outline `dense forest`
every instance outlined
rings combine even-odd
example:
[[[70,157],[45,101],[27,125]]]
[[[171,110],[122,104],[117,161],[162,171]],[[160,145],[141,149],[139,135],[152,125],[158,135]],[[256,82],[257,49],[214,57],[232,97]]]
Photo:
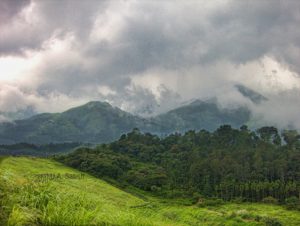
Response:
[[[70,154],[54,157],[59,161],[83,171],[88,172],[95,176],[116,182],[121,186],[129,185],[167,197],[197,197],[197,201],[203,197],[213,197],[225,200],[232,200],[276,202],[289,202],[299,204],[300,188],[300,136],[297,131],[287,130],[280,133],[273,127],[263,127],[255,131],[250,131],[245,125],[239,129],[235,129],[228,125],[223,125],[213,132],[209,132],[205,130],[197,131],[189,131],[184,134],[175,133],[163,138],[147,133],[141,133],[137,128],[127,134],[122,135],[119,140],[108,144],[103,144],[93,148],[79,148]]]

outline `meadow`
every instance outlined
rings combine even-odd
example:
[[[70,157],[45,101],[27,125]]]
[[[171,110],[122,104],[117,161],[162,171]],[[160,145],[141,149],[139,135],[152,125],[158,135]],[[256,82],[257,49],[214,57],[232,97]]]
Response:
[[[163,199],[142,193],[134,192],[127,192],[111,185],[104,181],[66,166],[53,160],[33,157],[8,157],[0,159],[0,225],[16,226],[51,225],[101,225],[140,226],[160,225],[164,226],[189,225],[277,225],[300,226],[300,212],[288,210],[281,206],[277,205],[254,203],[229,203],[211,206],[187,205],[180,201]]]

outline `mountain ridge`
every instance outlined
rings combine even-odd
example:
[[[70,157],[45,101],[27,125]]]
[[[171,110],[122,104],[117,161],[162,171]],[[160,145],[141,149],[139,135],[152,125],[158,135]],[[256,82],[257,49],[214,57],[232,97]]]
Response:
[[[234,127],[238,127],[250,121],[251,117],[251,112],[247,107],[243,106],[235,108],[220,108],[216,98],[205,100],[196,99],[184,105],[155,116],[147,118],[127,112],[106,102],[95,101],[91,101],[83,105],[71,108],[61,113],[46,113],[38,114],[26,119],[21,119],[10,122],[4,122],[0,123],[0,144],[11,144],[23,142],[35,144],[60,143],[69,142],[96,143],[103,143],[112,141],[119,138],[123,134],[128,132],[135,128],[139,128],[142,132],[148,132],[162,136],[176,132],[185,132],[188,130],[199,130],[203,129],[211,131],[217,129],[220,125],[229,124]],[[235,87],[244,97],[249,99],[255,104],[259,104],[268,99],[255,91],[238,83]]]
[[[116,107],[112,107],[110,104],[102,102],[97,102],[93,101],[81,106],[70,109],[61,113],[47,113],[39,114],[23,120],[17,120],[12,123],[7,122],[0,125],[0,143],[13,143],[17,142],[42,143],[71,142],[80,140],[86,142],[105,142],[116,138],[120,135],[120,131],[128,131],[133,128],[131,126],[144,128],[145,121],[137,116],[135,116]]]
[[[33,116],[27,119],[18,120],[11,122],[4,122],[0,124],[0,144],[11,144],[21,142],[26,142],[36,144],[70,142],[105,143],[113,140],[130,131],[134,128],[138,128],[142,131],[162,135],[174,132],[184,132],[188,130],[201,130],[199,129],[213,130],[222,124],[230,124],[235,127],[240,126],[248,121],[250,117],[250,111],[244,107],[233,109],[222,109],[213,101],[207,101],[196,100],[191,103],[150,118],[144,118],[140,116],[129,113],[111,105],[107,102],[92,101],[80,106],[69,109],[61,113],[44,113]]]

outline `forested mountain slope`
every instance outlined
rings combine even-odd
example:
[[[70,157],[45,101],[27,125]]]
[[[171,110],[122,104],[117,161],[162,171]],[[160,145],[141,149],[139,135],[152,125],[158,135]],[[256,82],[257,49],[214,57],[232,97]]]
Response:
[[[55,158],[68,165],[102,178],[110,178],[124,185],[132,185],[138,188],[156,193],[165,197],[190,196],[197,194],[206,197],[218,197],[224,200],[232,200],[238,198],[245,201],[262,201],[266,198],[271,197],[278,202],[283,203],[290,199],[295,199],[299,208],[300,182],[300,135],[295,131],[285,131],[281,137],[276,128],[272,127],[263,127],[255,132],[249,130],[244,126],[239,129],[234,129],[225,124],[213,132],[202,130],[198,132],[190,131],[182,135],[176,133],[163,138],[148,133],[144,134],[136,129],[126,135],[122,135],[119,140],[93,149],[87,148],[80,148],[74,152],[64,156],[59,156]]]

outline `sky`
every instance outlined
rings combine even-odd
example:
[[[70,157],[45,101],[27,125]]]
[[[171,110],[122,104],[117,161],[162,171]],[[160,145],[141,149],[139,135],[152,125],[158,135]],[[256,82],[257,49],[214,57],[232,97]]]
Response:
[[[215,98],[220,108],[235,108],[239,106],[246,106],[251,110],[253,119],[283,128],[290,126],[300,129],[300,2],[296,0],[250,0],[176,1],[141,0],[137,1],[73,0],[0,0],[0,121],[8,120],[7,113],[21,112],[30,110],[37,113],[46,112],[60,112],[93,100],[106,101],[126,111],[145,116],[156,115],[196,99],[207,100]],[[265,96],[268,100],[258,104],[254,104],[235,89],[237,84],[243,85]]]

